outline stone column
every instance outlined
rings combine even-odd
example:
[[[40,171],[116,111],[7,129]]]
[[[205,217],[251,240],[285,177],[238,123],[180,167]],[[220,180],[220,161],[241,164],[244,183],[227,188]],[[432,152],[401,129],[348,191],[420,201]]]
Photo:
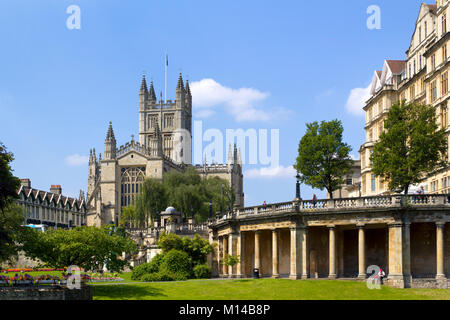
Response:
[[[275,278],[279,278],[279,274],[278,255],[278,230],[274,229],[273,231],[272,229],[272,277]]]
[[[236,235],[235,235],[231,233],[229,234],[228,245],[228,254],[234,256],[235,254],[234,250],[236,242]],[[234,269],[233,266],[228,266],[228,275],[230,278],[234,276],[233,269]]]
[[[405,283],[405,287],[410,287],[412,279],[411,274],[411,255],[410,232],[410,227],[411,223],[409,222],[404,222],[403,226],[402,243],[403,266],[403,274]]]
[[[336,246],[335,235],[336,229],[335,231],[335,226],[329,226],[329,275],[329,279],[336,279]]]
[[[301,253],[299,249],[299,231],[297,227],[291,227],[290,230],[290,279],[291,279],[295,280],[300,278],[301,276],[300,271],[301,269],[300,258]]]
[[[258,269],[260,269],[260,276],[261,274],[261,270],[260,251],[260,232],[262,231],[256,230],[255,233],[255,243],[254,250],[255,248],[254,261],[254,267]]]
[[[367,278],[366,277],[366,268],[365,247],[365,232],[364,225],[357,225],[358,229],[358,265],[359,267],[358,278],[363,279]]]
[[[437,270],[436,279],[440,280],[446,278],[444,268],[444,232],[445,222],[437,222],[436,225],[436,242],[436,254]]]
[[[225,235],[223,237],[223,258],[224,260],[227,254],[228,248],[228,237],[229,236]],[[228,267],[224,265],[223,266],[223,276],[226,277],[228,276]]]
[[[245,235],[241,232],[239,232],[237,236],[237,246],[236,250],[239,257],[239,261],[237,265],[236,266],[237,277],[241,279],[244,275],[245,273],[244,254],[245,256],[244,247],[245,243],[244,241],[244,237]]]
[[[309,269],[308,261],[309,263],[308,250],[308,229],[305,227],[302,231],[301,235],[302,251],[302,279],[308,279]]]
[[[403,263],[403,253],[402,234],[402,230],[403,226],[402,223],[395,223],[389,225],[389,270],[388,281],[393,287],[404,288]]]

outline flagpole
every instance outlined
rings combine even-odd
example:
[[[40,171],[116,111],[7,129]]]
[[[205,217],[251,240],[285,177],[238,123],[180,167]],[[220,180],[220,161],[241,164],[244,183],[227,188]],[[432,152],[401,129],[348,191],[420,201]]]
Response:
[[[168,59],[168,54],[166,53],[165,69],[165,102],[167,102],[167,75]]]

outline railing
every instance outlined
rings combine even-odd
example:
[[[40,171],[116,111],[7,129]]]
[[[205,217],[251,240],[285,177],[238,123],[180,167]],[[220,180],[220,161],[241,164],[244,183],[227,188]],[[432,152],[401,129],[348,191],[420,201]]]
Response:
[[[117,152],[117,156],[119,156],[132,150],[136,151],[145,155],[150,155],[150,151],[143,145],[142,146],[139,142],[135,142],[133,139],[131,142],[128,142],[124,145],[119,148]]]
[[[382,208],[399,207],[444,206],[450,206],[450,194],[439,194],[437,195],[410,195],[374,196],[370,197],[315,200],[305,200],[263,205],[236,209],[232,212],[225,213],[222,215],[219,214],[215,222],[241,217],[259,215],[278,214],[296,212],[325,212],[329,210],[344,209]]]

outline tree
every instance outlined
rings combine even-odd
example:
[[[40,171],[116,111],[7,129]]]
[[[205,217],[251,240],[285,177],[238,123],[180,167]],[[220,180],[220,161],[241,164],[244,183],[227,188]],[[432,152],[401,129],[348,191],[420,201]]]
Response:
[[[0,142],[0,210],[2,214],[7,206],[12,203],[12,200],[18,197],[17,192],[20,185],[20,180],[12,174],[12,170],[10,164],[14,159],[13,154],[7,151],[6,147]]]
[[[314,188],[317,188],[321,190],[326,189],[333,199],[333,191],[339,189],[339,186],[344,183],[344,176],[351,171],[351,159],[349,154],[352,149],[349,145],[343,142],[343,128],[340,120],[333,120],[331,121],[322,121],[320,125],[316,122],[307,124],[307,129],[306,133],[302,138],[299,144],[297,161],[294,166],[301,174],[301,181]]]
[[[447,153],[447,142],[445,133],[445,129],[439,129],[434,107],[428,105],[416,104],[408,104],[402,101],[393,105],[390,110],[384,123],[385,131],[381,134],[378,142],[374,145],[373,152],[370,158],[373,174],[383,178],[388,184],[391,191],[401,189],[406,195],[410,186],[419,182],[423,179],[425,175],[441,167],[447,166],[444,157]]]
[[[230,189],[228,181],[215,177],[203,179],[194,168],[187,168],[184,172],[172,171],[164,174],[162,181],[150,178],[145,180],[135,201],[136,210],[134,219],[138,224],[142,226],[149,220],[154,221],[156,213],[165,210],[169,205],[174,207],[188,218],[193,211],[195,222],[201,222],[207,220],[209,213],[209,201],[212,201],[213,212],[220,211],[222,202],[222,184],[224,184],[224,189],[223,202],[226,207],[230,203]],[[234,200],[234,193],[231,195]]]
[[[14,159],[13,154],[7,151],[6,147],[0,142],[0,263],[8,260],[18,252],[15,240],[18,234],[21,230],[21,225],[24,220],[23,208],[13,202],[14,199],[18,198],[17,191],[20,185],[20,180],[12,174],[12,169],[10,164]]]
[[[21,248],[29,258],[41,260],[46,266],[56,268],[61,268],[75,265],[86,270],[99,270],[105,264],[108,269],[113,272],[120,272],[129,262],[119,259],[119,255],[123,252],[130,254],[137,250],[136,243],[130,239],[111,231],[109,226],[105,226],[101,228],[95,227],[79,227],[72,229],[52,229],[45,232],[41,232],[28,228],[29,230],[21,235]]]
[[[16,255],[18,251],[18,247],[16,243],[18,236],[24,229],[21,225],[23,223],[25,214],[23,209],[19,204],[11,203],[5,208],[3,213],[0,213],[0,263],[9,260],[12,256]]]
[[[124,225],[128,227],[130,227],[132,223],[134,223],[137,219],[136,211],[135,206],[129,205],[131,206],[129,206],[122,208],[120,219],[120,225]]]
[[[177,250],[182,251],[187,253],[192,260],[193,266],[205,263],[207,256],[213,249],[211,245],[208,240],[203,240],[200,236],[196,234],[193,239],[186,237],[181,238],[179,235],[171,234],[173,233],[167,234],[163,233],[157,243],[158,247],[162,249],[162,253],[164,254],[172,250]]]
[[[153,222],[156,216],[156,213],[164,210],[167,206],[167,190],[164,184],[158,180],[152,179],[146,179],[144,182],[136,199],[136,216],[138,221],[141,226],[148,226],[149,221]]]
[[[221,263],[225,266],[229,266],[233,267],[238,264],[240,260],[240,256],[235,256],[227,254],[223,260],[221,260]]]

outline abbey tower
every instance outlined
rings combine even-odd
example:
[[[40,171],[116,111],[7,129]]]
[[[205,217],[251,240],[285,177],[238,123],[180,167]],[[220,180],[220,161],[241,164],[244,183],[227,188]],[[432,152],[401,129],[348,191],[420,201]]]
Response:
[[[97,157],[95,149],[90,151],[87,202],[87,225],[100,226],[112,222],[118,224],[122,208],[132,204],[145,178],[162,179],[164,173],[172,170],[183,171],[188,167],[193,167],[204,178],[217,176],[228,181],[236,194],[235,206],[239,208],[244,206],[242,163],[238,149],[230,147],[226,164],[198,165],[192,166],[192,97],[188,81],[184,82],[180,73],[176,89],[176,99],[164,101],[161,94],[158,102],[152,81],[149,88],[145,76],[143,76],[139,92],[139,142],[135,141],[133,134],[130,141],[118,147],[112,124],[109,123],[104,144],[104,155],[103,160],[101,154]]]

